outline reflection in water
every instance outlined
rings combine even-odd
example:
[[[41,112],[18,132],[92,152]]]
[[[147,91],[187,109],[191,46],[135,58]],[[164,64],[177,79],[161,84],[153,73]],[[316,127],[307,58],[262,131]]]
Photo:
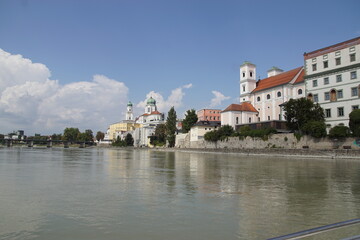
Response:
[[[60,149],[0,148],[0,239],[181,239],[263,239],[335,222],[360,217],[360,161],[353,160],[309,159],[278,159],[262,157],[252,157],[235,154],[203,153],[121,149]],[[359,225],[323,235],[312,239],[337,239],[360,233]]]

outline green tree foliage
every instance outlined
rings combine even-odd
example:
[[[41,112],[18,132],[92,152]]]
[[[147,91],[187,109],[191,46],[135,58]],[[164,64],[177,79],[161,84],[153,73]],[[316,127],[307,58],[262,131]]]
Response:
[[[175,143],[176,122],[177,116],[174,107],[173,107],[169,110],[168,115],[166,122],[166,138],[168,142],[169,147],[174,147]]]
[[[51,138],[53,141],[57,141],[62,140],[62,135],[60,134],[56,134],[54,133],[51,137]]]
[[[185,118],[182,123],[182,128],[184,133],[188,133],[191,128],[198,120],[197,113],[196,115],[195,109],[190,109],[192,110],[187,110]]]
[[[287,124],[288,128],[291,130],[297,131],[301,130],[304,125],[305,124],[310,121],[315,121],[324,122],[324,112],[320,105],[316,103],[314,104],[311,100],[304,98],[297,99],[291,99],[284,105],[285,117]]]
[[[350,135],[350,131],[349,127],[345,126],[341,126],[339,125],[330,129],[329,133],[329,137],[331,138],[335,138],[339,139],[349,137]]]
[[[205,132],[204,138],[206,141],[217,142],[219,139],[219,137],[217,133],[217,130],[212,130],[214,131],[210,131],[206,133]]]
[[[103,132],[99,131],[98,131],[96,135],[96,140],[99,141],[104,139],[105,135]]]
[[[157,125],[153,136],[150,137],[150,143],[153,145],[159,146],[163,146],[166,142],[166,124],[161,124]]]
[[[204,135],[204,139],[207,141],[210,141],[215,142],[219,140],[223,140],[227,138],[228,137],[232,136],[235,132],[232,126],[228,125],[224,125],[217,130],[210,131],[208,132]]]
[[[125,142],[127,146],[134,146],[134,140],[131,134],[129,133],[128,133],[125,138]]]
[[[356,109],[358,110],[353,110],[349,115],[349,126],[352,133],[354,137],[360,137],[360,109]]]
[[[63,136],[63,140],[66,141],[71,141],[69,142],[77,141],[80,134],[80,132],[78,128],[65,128]]]
[[[112,146],[121,147],[125,147],[127,146],[126,141],[121,139],[119,135],[116,140],[116,142],[115,140],[112,144]]]
[[[242,137],[246,137],[249,136],[255,138],[262,138],[263,140],[267,140],[269,135],[273,134],[277,132],[276,129],[272,128],[253,129],[252,129],[248,126],[242,126],[240,129],[239,135]]]
[[[301,129],[303,133],[304,133],[313,137],[318,138],[326,137],[327,134],[325,122],[323,121],[309,121],[304,124]]]

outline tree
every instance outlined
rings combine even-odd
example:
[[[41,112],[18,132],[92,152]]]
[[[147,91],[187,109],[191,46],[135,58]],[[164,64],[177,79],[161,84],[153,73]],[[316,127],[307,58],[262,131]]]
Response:
[[[78,128],[65,128],[63,136],[63,140],[68,141],[75,141],[77,140],[79,135],[80,135],[80,132]]]
[[[284,104],[285,118],[286,119],[288,128],[295,131],[301,131],[304,124],[310,121],[315,121],[324,122],[324,112],[320,105],[311,101],[311,100],[304,98],[297,99],[291,99],[286,103]]]
[[[85,141],[89,142],[93,142],[94,137],[93,134],[92,130],[88,129],[87,130],[86,129],[84,133],[85,135]]]
[[[112,144],[112,146],[122,147],[126,147],[127,145],[125,141],[123,140],[121,140],[120,136],[117,136],[116,142],[115,140]]]
[[[308,121],[310,122],[305,123],[302,128],[301,130],[306,134],[316,138],[319,138],[326,137],[327,134],[325,122],[323,121]]]
[[[185,118],[182,122],[182,128],[184,133],[188,133],[191,128],[198,120],[197,113],[196,115],[195,109],[190,109],[192,110],[187,110]]]
[[[330,129],[329,133],[329,137],[332,138],[336,138],[338,139],[345,138],[349,136],[350,136],[350,132],[349,127],[345,126],[338,125]]]
[[[169,110],[168,115],[166,122],[166,138],[168,142],[168,146],[170,147],[174,147],[175,145],[175,138],[176,126],[176,122],[177,116],[174,107],[173,107]]]
[[[153,142],[150,143],[152,144],[158,145],[157,144],[163,145],[166,141],[166,124],[159,124],[158,126],[157,124],[155,131],[153,139],[152,137]]]
[[[62,135],[60,134],[56,134],[54,133],[51,137],[52,140],[57,141],[62,139]]]
[[[129,146],[133,146],[134,144],[134,140],[131,134],[129,133],[128,133],[125,138],[126,145]]]
[[[96,138],[97,141],[103,140],[105,136],[105,134],[103,132],[99,131],[98,131],[95,138]]]
[[[349,115],[349,126],[352,133],[354,137],[360,137],[360,109],[355,109],[357,110],[353,110]]]

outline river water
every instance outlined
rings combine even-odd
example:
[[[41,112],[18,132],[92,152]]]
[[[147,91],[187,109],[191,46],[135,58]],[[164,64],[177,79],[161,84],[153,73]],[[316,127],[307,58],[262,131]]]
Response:
[[[360,217],[360,160],[349,160],[284,158],[246,156],[235,154],[180,152],[171,152],[147,150],[89,148],[84,149],[42,148],[13,148],[0,148],[0,239],[160,239],[265,239],[323,225]],[[355,225],[306,239],[339,239],[360,234],[360,226]]]

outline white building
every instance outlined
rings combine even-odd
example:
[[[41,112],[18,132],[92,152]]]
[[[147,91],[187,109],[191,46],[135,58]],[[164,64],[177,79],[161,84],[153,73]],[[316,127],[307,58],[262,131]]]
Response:
[[[190,132],[190,141],[197,141],[203,139],[205,134],[210,131],[216,130],[221,126],[221,122],[219,121],[199,121],[191,127]]]
[[[304,72],[303,66],[286,72],[276,67],[271,68],[268,72],[268,77],[264,79],[256,81],[256,66],[249,62],[245,62],[240,67],[240,104],[230,104],[221,114],[221,121],[222,125],[230,125],[235,128],[236,125],[260,122],[279,120],[284,120],[282,109],[280,105],[286,102],[291,98],[296,99],[296,98],[305,97]]]
[[[304,54],[305,68],[306,74],[305,78],[306,86],[306,96],[316,102],[318,102],[325,112],[326,121],[327,125],[332,127],[341,124],[348,126],[349,114],[353,110],[359,108],[360,102],[360,37],[327,47]]]
[[[138,147],[143,146],[149,146],[150,141],[149,136],[152,136],[155,132],[156,126],[160,124],[164,124],[164,114],[160,113],[157,109],[156,102],[156,100],[151,97],[147,100],[147,103],[145,107],[145,112],[143,115],[139,116],[135,123],[137,123],[142,125],[142,127],[138,128],[136,128],[132,135],[133,135],[134,141],[134,146]]]

